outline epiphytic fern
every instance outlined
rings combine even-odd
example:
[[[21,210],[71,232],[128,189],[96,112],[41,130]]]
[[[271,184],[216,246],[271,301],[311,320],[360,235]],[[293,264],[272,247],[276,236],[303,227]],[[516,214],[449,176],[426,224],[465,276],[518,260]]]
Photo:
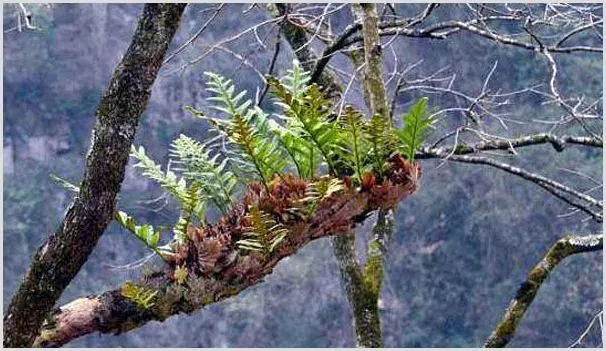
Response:
[[[233,81],[208,72],[208,89],[213,95],[209,100],[215,103],[213,109],[227,114],[227,118],[211,117],[190,107],[186,108],[196,116],[207,120],[218,135],[204,144],[182,135],[172,143],[171,159],[178,167],[164,171],[147,156],[143,148],[133,149],[132,154],[139,161],[136,167],[143,168],[144,174],[158,183],[177,198],[181,206],[181,215],[173,230],[178,241],[186,240],[188,227],[197,218],[203,223],[207,200],[225,214],[230,210],[234,192],[238,179],[248,183],[253,180],[261,180],[268,194],[277,175],[286,180],[281,174],[284,170],[295,168],[300,178],[311,180],[303,196],[288,209],[304,217],[312,215],[322,200],[343,188],[344,184],[338,177],[353,174],[362,189],[372,187],[383,175],[387,159],[396,151],[402,152],[410,161],[423,141],[424,134],[431,123],[427,115],[425,100],[420,100],[404,118],[405,126],[396,131],[389,121],[377,115],[364,121],[363,114],[348,106],[342,115],[335,119],[331,114],[332,101],[325,96],[317,85],[309,85],[309,75],[296,63],[283,80],[268,76],[267,83],[272,89],[281,112],[275,120],[245,98],[246,91],[237,93]],[[267,257],[288,234],[288,230],[271,215],[262,211],[254,203],[249,205],[248,218],[250,224],[243,238],[235,243],[242,249],[261,252]],[[151,247],[157,246],[154,235],[150,236],[148,229],[139,229],[138,237]],[[327,168],[329,175],[317,175]],[[323,161],[327,167],[321,167]]]
[[[427,130],[434,122],[429,116],[427,108],[427,98],[420,98],[407,114],[403,116],[404,125],[403,128],[396,130],[395,133],[401,143],[400,148],[406,157],[412,161],[416,152],[420,147],[424,141]]]
[[[150,249],[162,257],[162,252],[159,250],[158,245],[160,237],[160,231],[155,231],[153,226],[147,224],[141,225],[137,225],[134,218],[128,215],[122,211],[118,211],[114,216],[114,218],[121,226],[129,231],[133,234],[140,240]]]
[[[224,136],[235,149],[225,151],[229,161],[247,178],[252,174],[260,178],[266,187],[268,183],[276,174],[280,175],[286,163],[286,159],[282,155],[269,130],[267,117],[259,107],[250,108],[252,103],[249,99],[241,103],[246,91],[235,94],[235,87],[231,81],[213,73],[205,73],[209,79],[207,90],[217,95],[208,100],[219,102],[213,108],[228,114],[229,119],[225,120],[217,118],[213,118],[191,108],[188,109],[199,117],[207,119],[218,133]]]
[[[314,149],[319,153],[327,164],[329,172],[334,175],[338,174],[338,166],[336,162],[338,158],[337,150],[342,147],[343,141],[338,127],[335,123],[328,120],[330,113],[329,107],[331,103],[316,85],[309,86],[299,97],[285,85],[275,78],[268,80],[268,84],[272,87],[277,98],[277,105],[284,109],[284,115],[280,116],[284,122],[286,128],[292,131],[294,136],[299,137],[293,140],[302,147],[311,148],[305,168],[310,169],[313,177],[316,167]],[[295,82],[295,77],[290,79]]]
[[[248,250],[261,252],[266,258],[270,254],[281,241],[285,238],[289,231],[281,224],[272,219],[270,215],[262,211],[256,206],[250,206],[249,211],[248,218],[251,224],[246,230],[245,234],[246,238],[236,242],[239,248]]]
[[[144,288],[136,285],[129,281],[128,281],[120,288],[120,294],[125,297],[131,300],[143,308],[147,309],[154,306],[154,303],[152,302],[158,293],[158,291],[150,290]]]
[[[314,154],[314,146],[308,141],[303,138],[294,130],[283,126],[273,120],[270,120],[270,129],[276,136],[278,142],[290,158],[293,163],[300,178],[306,179],[312,177],[314,170],[314,165],[320,164],[320,154],[316,152]]]
[[[365,122],[362,113],[356,110],[352,106],[347,106],[339,118],[340,126],[348,142],[346,149],[340,153],[340,157],[347,166],[353,170],[356,178],[360,182],[364,167],[364,162],[369,149],[369,144],[367,139],[363,137],[365,130]]]
[[[187,196],[184,203],[181,204],[181,209],[179,219],[173,228],[173,232],[176,240],[179,243],[183,243],[187,241],[187,229],[194,218],[200,219],[200,224],[204,220],[206,207],[206,199],[201,195],[201,191],[199,183],[195,182],[188,187]]]
[[[204,222],[207,199],[198,182],[192,180],[188,186],[185,177],[178,178],[175,172],[169,169],[165,172],[161,171],[161,166],[157,164],[145,154],[145,151],[142,146],[137,149],[133,146],[130,154],[140,161],[134,167],[142,168],[144,175],[160,184],[164,189],[172,194],[178,201],[181,208],[181,214],[179,219],[173,230],[175,237],[178,242],[182,242],[186,240],[185,234],[189,223],[196,217],[202,223]]]
[[[343,182],[339,179],[328,176],[322,176],[317,180],[308,184],[305,191],[305,196],[297,201],[305,207],[305,215],[308,216],[313,214],[319,202],[336,192],[342,190],[344,187]]]
[[[175,158],[176,170],[181,172],[187,181],[198,184],[205,196],[224,214],[228,213],[232,200],[232,195],[238,180],[233,173],[227,169],[227,158],[220,163],[218,161],[219,154],[211,157],[210,152],[199,142],[182,134],[172,142],[171,152],[171,156]]]
[[[176,174],[168,168],[165,173],[161,170],[161,166],[157,164],[145,154],[145,150],[142,145],[138,149],[133,145],[131,148],[131,156],[140,161],[134,165],[134,167],[143,169],[143,175],[155,181],[163,188],[170,193],[181,203],[185,202],[187,199],[187,186],[184,178],[178,178]]]
[[[386,119],[379,115],[375,115],[365,124],[364,133],[364,137],[370,146],[370,151],[368,155],[370,159],[368,163],[375,172],[380,176],[382,176],[384,169],[384,163],[393,151],[395,147],[395,140],[390,122]]]
[[[286,75],[283,80],[283,84],[286,89],[292,94],[295,99],[300,99],[303,95],[307,89],[309,85],[309,81],[311,80],[310,74],[302,69],[298,61],[294,59],[293,64],[293,68],[288,70]]]

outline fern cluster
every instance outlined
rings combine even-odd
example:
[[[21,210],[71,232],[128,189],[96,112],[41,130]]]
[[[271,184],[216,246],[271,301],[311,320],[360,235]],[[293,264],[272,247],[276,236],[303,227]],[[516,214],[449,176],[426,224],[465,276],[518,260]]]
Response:
[[[272,142],[273,137],[269,132],[267,116],[259,107],[251,108],[251,100],[242,101],[246,91],[236,94],[232,81],[215,74],[205,73],[209,80],[207,90],[216,95],[207,100],[219,103],[210,107],[228,115],[228,119],[211,117],[192,108],[188,108],[194,115],[208,120],[220,137],[214,145],[216,147],[224,152],[226,159],[230,160],[235,169],[239,172],[242,178],[247,179],[252,175],[261,180],[265,186],[276,174],[280,174],[286,162],[276,144]],[[220,145],[224,139],[234,148],[224,150]]]
[[[278,113],[270,116],[246,98],[246,91],[238,92],[232,81],[214,73],[206,73],[212,107],[220,115],[212,115],[190,107],[185,108],[195,116],[206,120],[217,135],[204,144],[182,134],[172,143],[169,166],[165,171],[145,154],[143,147],[132,148],[132,155],[138,162],[135,166],[144,170],[142,174],[153,180],[176,198],[181,207],[181,216],[173,230],[177,241],[184,242],[188,226],[197,223],[204,226],[206,206],[212,206],[224,214],[229,212],[239,184],[258,179],[269,192],[271,181],[287,172],[296,172],[300,178],[311,180],[305,196],[301,201],[306,215],[312,214],[319,201],[342,188],[342,177],[348,174],[357,185],[370,173],[383,177],[385,162],[393,153],[400,152],[411,161],[423,142],[427,131],[433,122],[428,116],[426,99],[419,100],[403,118],[404,126],[396,130],[389,121],[377,115],[366,120],[361,112],[350,106],[346,107],[340,117],[331,115],[332,103],[317,85],[309,84],[310,76],[296,63],[282,80],[269,76],[265,78],[273,94]],[[236,243],[240,248],[269,255],[289,232],[269,214],[252,205],[247,212],[251,225],[246,232],[246,237]],[[144,226],[131,228],[127,218],[121,218],[122,224],[152,249],[157,248],[156,232]]]
[[[325,198],[329,197],[330,195],[343,189],[343,182],[339,179],[328,176],[323,176],[317,180],[308,184],[305,191],[305,196],[298,201],[299,203],[304,204],[306,211],[305,215],[311,215],[315,211],[317,204]]]

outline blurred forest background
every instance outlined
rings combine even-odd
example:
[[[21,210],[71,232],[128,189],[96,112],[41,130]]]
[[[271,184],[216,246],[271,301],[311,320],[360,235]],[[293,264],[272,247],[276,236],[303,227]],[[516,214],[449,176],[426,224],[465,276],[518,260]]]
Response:
[[[385,347],[480,347],[497,323],[526,273],[556,240],[568,233],[595,233],[602,228],[592,220],[582,221],[582,217],[561,217],[567,206],[535,185],[489,167],[448,163],[438,168],[439,160],[426,160],[420,192],[401,203],[396,213],[396,233],[388,258],[380,306]],[[77,183],[82,174],[96,106],[130,40],[143,4],[62,4],[30,6],[39,31],[6,31],[15,25],[15,4],[4,6],[3,154],[4,196],[3,241],[4,311],[30,262],[33,253],[58,224],[73,196],[51,180],[50,173]],[[73,347],[347,347],[356,345],[349,309],[339,281],[339,272],[328,239],[321,239],[282,263],[265,282],[239,295],[188,316],[175,316],[162,323],[154,322],[124,335],[89,335],[67,344]],[[211,44],[271,15],[257,8],[244,14],[247,5],[231,4],[195,44],[161,70],[135,144],[144,146],[153,159],[166,164],[170,142],[181,133],[202,139],[207,137],[205,124],[182,110],[185,104],[205,108],[204,71],[212,71],[233,79],[238,87],[253,94],[262,83],[258,75],[227,53],[221,51],[182,71],[171,73],[188,59],[195,58]],[[602,308],[602,252],[572,256],[562,263],[544,284],[510,345],[516,347],[560,347],[572,344]],[[547,66],[530,51],[495,45],[490,41],[467,35],[440,41],[406,38],[394,44],[400,60],[411,64],[423,58],[423,68],[429,73],[446,66],[457,75],[457,88],[462,91],[477,91],[498,59],[492,82],[508,89],[545,81]],[[140,274],[140,270],[122,267],[148,254],[139,241],[114,223],[107,230],[87,263],[61,298],[60,305],[82,295],[104,291]],[[583,180],[562,172],[561,168],[574,169],[602,180],[602,149],[571,147],[559,154],[546,145],[529,148],[520,164],[539,169],[543,174],[572,185]],[[144,179],[129,164],[118,205],[140,220],[157,225],[172,223],[178,215],[175,203],[150,202],[162,193],[158,187]],[[602,53],[565,55],[561,60],[561,85],[568,91],[594,96],[602,93]],[[207,19],[209,4],[190,4],[169,53],[186,41]],[[291,66],[293,56],[289,49],[282,49],[277,62],[278,76]],[[580,346],[600,346],[600,328],[593,328]],[[517,105],[516,116],[532,116],[534,107],[532,98]],[[272,51],[249,58],[252,64],[264,69],[270,63]],[[242,55],[249,54],[254,42],[245,39],[229,47]],[[435,16],[455,16],[459,8],[455,4],[438,7]],[[424,5],[398,4],[403,13],[417,13]],[[360,91],[348,95],[352,103],[363,107]],[[344,59],[332,62],[350,72],[351,64]],[[347,11],[336,17],[336,22],[351,23]],[[430,98],[430,106],[441,103]]]

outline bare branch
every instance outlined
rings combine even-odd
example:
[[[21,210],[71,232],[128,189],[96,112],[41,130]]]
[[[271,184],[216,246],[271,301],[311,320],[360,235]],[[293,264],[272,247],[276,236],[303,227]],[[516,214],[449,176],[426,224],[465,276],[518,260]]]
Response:
[[[450,157],[450,160],[459,162],[477,164],[485,164],[505,171],[518,176],[526,180],[533,182],[567,203],[589,214],[598,222],[602,222],[602,217],[601,210],[603,206],[603,202],[573,189],[560,183],[540,175],[526,171],[518,167],[511,166],[511,165],[493,160],[489,158],[472,156],[460,156],[456,155]],[[562,193],[567,194],[582,201],[586,201],[590,206],[578,203],[568,199]],[[598,207],[601,212],[597,212],[591,209],[592,205]]]

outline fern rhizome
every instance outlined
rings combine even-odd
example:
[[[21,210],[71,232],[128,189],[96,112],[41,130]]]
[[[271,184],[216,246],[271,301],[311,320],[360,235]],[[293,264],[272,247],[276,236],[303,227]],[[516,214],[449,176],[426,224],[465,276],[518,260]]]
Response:
[[[347,106],[339,116],[333,116],[332,103],[318,86],[310,83],[309,75],[296,63],[283,79],[267,76],[266,81],[273,94],[276,113],[266,112],[246,98],[246,91],[237,91],[232,81],[214,73],[207,73],[210,108],[203,111],[192,107],[185,107],[194,116],[206,121],[214,135],[204,143],[182,134],[171,143],[169,165],[164,169],[147,155],[143,147],[133,147],[131,153],[143,175],[156,182],[180,204],[180,216],[173,228],[173,236],[160,247],[161,233],[149,225],[138,225],[133,218],[121,211],[116,216],[117,221],[169,264],[169,276],[179,291],[214,291],[209,282],[229,281],[235,284],[259,278],[280,259],[297,250],[302,243],[329,233],[349,230],[351,225],[350,213],[358,213],[356,218],[361,218],[373,209],[393,207],[406,195],[416,190],[421,168],[413,160],[432,121],[428,118],[426,98],[419,100],[403,118],[403,127],[397,129],[388,121],[378,116],[366,117],[352,106]],[[223,216],[215,223],[208,223],[205,212],[210,208],[220,212]],[[148,303],[149,297],[127,289],[129,295]]]

